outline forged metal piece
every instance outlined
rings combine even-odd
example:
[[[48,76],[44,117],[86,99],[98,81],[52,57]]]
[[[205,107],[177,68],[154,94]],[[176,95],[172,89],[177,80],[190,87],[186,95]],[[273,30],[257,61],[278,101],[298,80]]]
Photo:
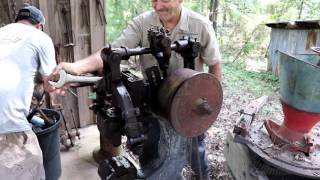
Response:
[[[166,77],[167,75],[167,70],[169,66],[169,60],[171,56],[171,39],[168,37],[170,36],[169,31],[162,27],[154,27],[148,30],[148,40],[150,44],[150,48],[153,49],[152,55],[158,60],[159,66],[162,71],[163,76]]]
[[[75,76],[67,73],[63,70],[60,70],[59,73],[59,80],[57,82],[51,81],[48,82],[53,86],[57,88],[60,88],[64,86],[65,84],[70,83],[95,83],[102,79],[104,77],[95,77],[79,76]]]
[[[136,179],[137,173],[137,171],[133,164],[127,159],[125,157],[121,156],[116,156],[118,157],[114,157],[109,160],[102,161],[99,165],[98,172],[99,175],[102,180],[132,180]]]
[[[125,86],[121,83],[120,82],[117,86],[113,86],[113,94],[115,105],[117,105],[121,110],[121,116],[125,123],[122,128],[125,135],[127,136],[129,149],[138,155],[141,154],[143,143],[147,138],[144,134],[143,131],[142,127],[142,123],[138,121],[137,116],[139,116],[140,112],[139,108],[134,107],[131,97]]]
[[[183,38],[186,41],[176,41],[175,44],[176,46],[175,51],[179,53],[180,53],[184,60],[184,68],[195,69],[194,60],[198,55],[201,49],[201,47],[200,42],[197,42],[197,39],[191,38],[190,35],[187,39]]]

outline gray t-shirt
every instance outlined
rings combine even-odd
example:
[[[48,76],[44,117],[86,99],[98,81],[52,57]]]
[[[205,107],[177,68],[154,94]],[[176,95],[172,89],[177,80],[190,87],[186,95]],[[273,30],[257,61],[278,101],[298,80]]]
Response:
[[[170,39],[173,42],[180,39],[184,36],[190,34],[199,41],[202,47],[200,54],[202,61],[196,58],[195,65],[195,70],[203,71],[203,63],[209,65],[213,65],[219,62],[221,58],[216,38],[215,33],[213,29],[212,24],[208,19],[203,16],[199,14],[182,7],[181,17],[179,22],[175,28],[171,33]],[[129,23],[128,27],[124,30],[122,34],[117,40],[112,43],[112,46],[115,47],[125,46],[129,48],[134,48],[140,46],[145,47],[149,47],[149,44],[147,34],[147,30],[155,26],[162,27],[159,17],[156,12],[152,11],[148,11],[134,18],[132,22]],[[178,53],[173,52],[170,59],[169,70],[168,68],[169,73],[179,68],[184,68],[183,59]],[[144,69],[157,64],[157,62],[152,55],[144,55],[140,57],[140,63]]]
[[[31,26],[19,23],[13,23],[0,28],[0,134],[30,130],[31,130],[30,126],[26,119],[26,117],[29,111],[33,90],[34,84],[33,80],[37,72],[43,75],[49,75],[56,65],[54,47],[51,38],[41,31]]]

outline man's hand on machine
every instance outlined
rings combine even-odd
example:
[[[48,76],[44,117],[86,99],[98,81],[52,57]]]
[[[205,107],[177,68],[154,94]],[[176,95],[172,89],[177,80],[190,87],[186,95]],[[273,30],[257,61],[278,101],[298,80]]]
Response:
[[[56,93],[60,95],[64,95],[67,88],[71,86],[76,87],[78,87],[90,85],[97,82],[102,79],[102,77],[84,76],[78,76],[82,73],[77,70],[76,64],[72,63],[60,63],[54,70],[50,76],[48,77],[48,81]]]

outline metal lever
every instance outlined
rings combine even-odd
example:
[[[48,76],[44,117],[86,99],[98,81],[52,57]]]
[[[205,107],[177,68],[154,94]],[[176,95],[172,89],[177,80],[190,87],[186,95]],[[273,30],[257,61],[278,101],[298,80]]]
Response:
[[[69,74],[67,74],[64,70],[60,70],[59,73],[59,80],[57,82],[51,81],[49,81],[49,84],[57,88],[60,88],[64,86],[65,84],[70,83],[95,83],[102,79],[104,77],[94,77],[80,76],[76,76]]]

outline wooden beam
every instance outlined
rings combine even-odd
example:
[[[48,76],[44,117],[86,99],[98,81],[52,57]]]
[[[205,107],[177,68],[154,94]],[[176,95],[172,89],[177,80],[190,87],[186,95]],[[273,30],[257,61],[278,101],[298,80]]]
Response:
[[[92,47],[92,38],[90,35],[90,30],[84,22],[85,20],[84,10],[82,6],[81,7],[81,2],[83,1],[87,4],[89,4],[88,0],[82,0],[81,1],[77,0],[70,0],[71,9],[72,25],[72,29],[74,38],[74,42],[75,46],[73,47],[74,53],[74,57],[75,61],[79,60],[91,54],[92,52],[90,47]],[[91,91],[89,87],[77,88],[78,100],[78,106],[80,127],[95,123],[95,117],[93,113],[89,108],[90,104],[92,104],[92,100],[89,100],[89,96]],[[89,1],[92,2],[92,0]]]
[[[9,9],[8,2],[9,1],[5,1],[1,0],[0,3],[0,27],[5,25],[13,21],[12,20],[11,14],[12,14]]]
[[[98,51],[100,49],[105,46],[105,35],[106,29],[105,31],[106,25],[106,23],[99,14],[99,8],[101,13],[102,9],[101,7],[103,7],[103,11],[101,15],[105,16],[104,11],[105,13],[104,6],[104,1],[99,0],[91,0],[89,5],[90,7],[90,25],[91,45],[91,51],[94,52]],[[96,3],[99,1],[101,4],[101,6],[100,6]]]

